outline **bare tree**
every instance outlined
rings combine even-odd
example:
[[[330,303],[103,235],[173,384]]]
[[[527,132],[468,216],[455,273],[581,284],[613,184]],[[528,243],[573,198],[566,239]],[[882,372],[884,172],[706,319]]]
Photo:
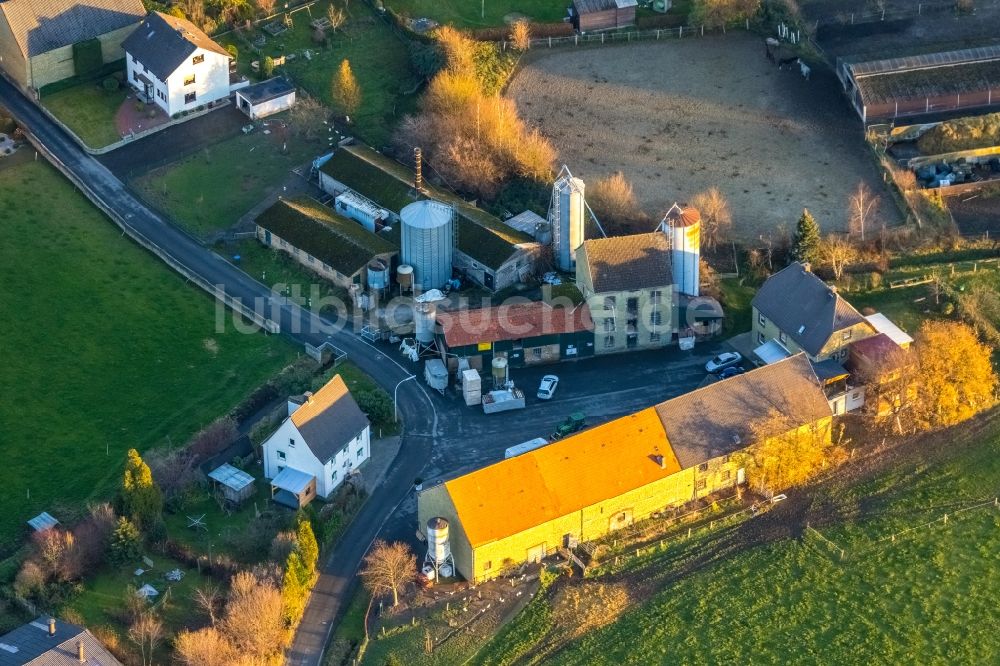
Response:
[[[872,225],[880,203],[880,198],[869,188],[865,182],[861,181],[849,197],[848,210],[848,226],[850,233],[859,235],[861,241],[865,242],[866,229]]]
[[[195,632],[184,630],[178,633],[174,641],[176,659],[184,666],[228,666],[235,663],[235,651],[232,645],[225,636],[215,628],[205,628]]]
[[[413,580],[416,574],[416,558],[408,545],[402,542],[389,543],[378,539],[364,559],[360,575],[367,589],[374,595],[378,595],[391,593],[394,606],[398,605],[399,590]]]
[[[144,613],[132,624],[128,631],[129,639],[139,647],[143,666],[151,666],[154,652],[157,645],[162,641],[164,634],[162,622],[151,613]]]
[[[529,23],[522,19],[513,23],[511,30],[510,39],[515,49],[522,52],[527,51],[530,47],[531,36]]]
[[[821,260],[829,266],[833,273],[836,280],[840,280],[846,267],[854,258],[856,253],[855,249],[849,241],[843,237],[837,236],[831,234],[822,239],[818,249],[818,253]]]
[[[261,13],[264,17],[268,17],[272,15],[274,11],[276,4],[276,0],[254,0],[261,11]]]
[[[327,17],[334,32],[335,32],[342,26],[343,26],[347,19],[347,15],[344,9],[331,4],[327,9]]]
[[[643,217],[632,185],[620,170],[595,182],[589,189],[587,196],[588,202],[602,224],[613,223],[621,226],[625,226]]]
[[[209,618],[212,626],[216,626],[217,616],[217,611],[222,598],[220,590],[218,586],[210,583],[196,588],[192,595],[192,599],[202,611],[204,611]]]
[[[690,205],[699,211],[701,218],[701,244],[710,250],[714,249],[718,243],[725,239],[732,226],[732,214],[727,200],[720,190],[714,186],[705,191],[697,194],[691,200]]]
[[[289,112],[294,129],[301,135],[308,139],[313,139],[317,133],[323,128],[330,112],[314,97],[302,95],[297,98],[296,103]]]
[[[285,629],[282,611],[282,600],[280,591],[269,581],[263,581],[250,572],[240,572],[232,577],[230,596],[223,619],[220,625],[223,631],[237,650],[265,659],[280,652],[285,642]]]

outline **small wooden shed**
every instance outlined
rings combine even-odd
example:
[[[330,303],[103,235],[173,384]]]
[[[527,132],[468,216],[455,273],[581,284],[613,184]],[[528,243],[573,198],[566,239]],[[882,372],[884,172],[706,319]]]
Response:
[[[637,0],[573,0],[571,11],[573,26],[578,32],[585,32],[621,28],[635,25]]]
[[[253,496],[255,492],[254,479],[251,475],[227,463],[218,467],[208,474],[214,485],[223,495],[227,502],[237,506]]]

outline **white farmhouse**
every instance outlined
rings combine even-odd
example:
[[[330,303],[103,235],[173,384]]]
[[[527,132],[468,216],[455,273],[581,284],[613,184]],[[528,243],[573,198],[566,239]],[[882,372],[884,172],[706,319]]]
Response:
[[[228,97],[230,93],[230,54],[188,20],[152,11],[122,44],[126,57],[128,83],[149,101],[154,102],[170,115],[190,110]]]
[[[315,394],[306,394],[302,400],[289,400],[288,409],[289,415],[277,430],[263,443],[264,475],[272,482],[272,498],[295,509],[305,505],[316,495],[326,499],[342,483],[349,473],[370,457],[370,423],[355,401],[342,378],[337,374]]]

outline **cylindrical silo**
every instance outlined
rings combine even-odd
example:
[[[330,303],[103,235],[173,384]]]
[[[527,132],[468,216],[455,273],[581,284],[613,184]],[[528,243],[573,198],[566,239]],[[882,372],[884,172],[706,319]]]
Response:
[[[413,277],[413,267],[405,264],[402,264],[397,267],[397,281],[398,281],[401,293],[412,291]]]
[[[552,227],[554,256],[558,268],[565,271],[572,271],[575,267],[575,251],[584,242],[585,202],[585,184],[581,179],[572,177],[566,169],[566,174],[555,181],[553,188]]]
[[[692,207],[683,208],[675,203],[666,216],[669,226],[671,246],[672,277],[679,293],[691,296],[699,296],[700,227],[700,213]]]
[[[428,519],[427,526],[427,533],[428,553],[426,559],[428,561],[440,564],[445,562],[451,557],[449,539],[449,525],[446,519],[439,517]],[[450,575],[450,573],[444,575]]]
[[[381,259],[375,258],[368,263],[367,268],[367,284],[369,289],[376,290],[385,290],[389,285],[389,269],[387,263]]]
[[[414,320],[415,332],[414,337],[419,343],[426,344],[431,344],[434,340],[434,336],[436,321],[436,305],[433,303],[416,303],[414,306]]]
[[[508,379],[508,360],[504,357],[496,357],[492,360],[491,369],[494,385],[495,387],[499,387],[505,385]]]
[[[403,208],[400,214],[402,226],[401,233],[401,243],[402,263],[413,266],[414,285],[422,291],[441,287],[451,278],[452,266],[454,230],[454,211],[451,206],[432,200],[422,200],[409,204]]]

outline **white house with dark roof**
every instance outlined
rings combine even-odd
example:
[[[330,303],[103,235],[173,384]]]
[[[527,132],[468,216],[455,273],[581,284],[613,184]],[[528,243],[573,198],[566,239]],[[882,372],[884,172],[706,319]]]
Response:
[[[77,72],[74,50],[90,40],[99,42],[101,64],[111,63],[123,58],[122,43],[146,15],[142,0],[89,0],[83,3],[72,0],[2,0],[0,4],[0,67],[18,84],[24,88],[37,90],[48,84],[87,72]]]
[[[297,507],[302,503],[297,497],[312,499],[308,495],[310,480],[314,482],[315,494],[324,499],[330,496],[351,472],[370,457],[370,425],[366,416],[358,406],[341,376],[337,374],[315,394],[306,394],[302,400],[289,400],[289,415],[277,430],[263,443],[264,475],[276,486],[273,496],[276,501]]]
[[[123,666],[86,628],[42,616],[0,637],[0,666],[78,666],[83,663],[98,666]]]
[[[190,21],[158,12],[151,12],[135,31],[122,44],[125,51],[128,83],[149,101],[154,102],[169,115],[192,110],[228,97],[230,93],[230,71],[231,55]]]

